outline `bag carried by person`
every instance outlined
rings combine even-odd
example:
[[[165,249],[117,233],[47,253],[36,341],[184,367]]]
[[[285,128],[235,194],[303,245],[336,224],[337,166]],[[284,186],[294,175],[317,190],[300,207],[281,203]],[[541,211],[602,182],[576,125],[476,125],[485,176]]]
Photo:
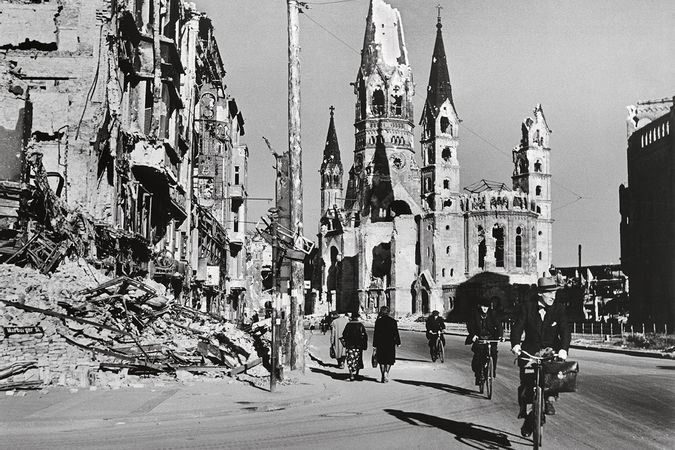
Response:
[[[544,383],[546,394],[556,394],[562,392],[576,392],[577,387],[576,384],[579,367],[578,362],[574,361],[549,361],[543,363]]]
[[[371,364],[373,368],[376,368],[378,364],[376,352],[376,348],[373,348],[372,354],[371,357]]]
[[[330,348],[330,358],[335,359],[337,359],[335,349],[333,345],[331,345]]]

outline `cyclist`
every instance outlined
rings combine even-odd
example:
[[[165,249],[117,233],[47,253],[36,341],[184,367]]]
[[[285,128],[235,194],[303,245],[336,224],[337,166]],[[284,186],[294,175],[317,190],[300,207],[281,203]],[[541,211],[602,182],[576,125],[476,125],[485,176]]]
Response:
[[[475,375],[475,384],[480,385],[481,374],[482,368],[487,357],[487,346],[478,344],[477,340],[498,340],[502,338],[503,330],[501,323],[497,318],[495,313],[491,306],[491,302],[486,298],[480,298],[477,303],[478,307],[472,314],[467,323],[468,335],[465,344],[472,344],[473,357],[471,365],[473,371]],[[496,344],[490,344],[490,351],[493,361],[493,377],[496,377],[496,373],[498,350]]]
[[[559,303],[555,302],[555,293],[558,287],[553,277],[543,277],[538,279],[537,288],[537,294],[532,300],[523,304],[520,312],[511,330],[510,339],[513,353],[519,356],[522,350],[533,355],[547,348],[559,348],[558,357],[564,360],[567,356],[571,338],[564,305]],[[534,375],[530,373],[525,373],[526,361],[519,359],[520,375],[520,385],[518,389],[518,399],[520,407],[519,418],[526,418],[520,431],[524,437],[531,436],[533,429],[533,420],[532,413],[527,414],[525,395],[533,389],[535,384]],[[552,415],[554,411],[548,397],[545,402],[545,414]],[[525,337],[521,343],[522,332],[525,332]]]
[[[445,346],[445,341],[443,331],[445,328],[445,323],[438,310],[434,310],[431,314],[426,321],[426,336],[428,340],[432,362],[435,362],[436,358],[435,349],[436,336],[440,333],[440,338]]]

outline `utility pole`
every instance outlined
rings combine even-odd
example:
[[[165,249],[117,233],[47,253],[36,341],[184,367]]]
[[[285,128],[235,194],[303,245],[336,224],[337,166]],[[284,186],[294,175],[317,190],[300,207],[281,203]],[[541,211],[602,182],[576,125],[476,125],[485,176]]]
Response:
[[[288,20],[288,119],[289,153],[290,217],[290,227],[297,233],[302,232],[303,210],[301,129],[300,124],[300,87],[299,4],[299,0],[287,0]],[[303,324],[304,302],[304,263],[300,261],[291,261],[290,286],[289,339],[289,361],[291,370],[300,369],[304,372],[305,368],[304,353],[304,329]]]

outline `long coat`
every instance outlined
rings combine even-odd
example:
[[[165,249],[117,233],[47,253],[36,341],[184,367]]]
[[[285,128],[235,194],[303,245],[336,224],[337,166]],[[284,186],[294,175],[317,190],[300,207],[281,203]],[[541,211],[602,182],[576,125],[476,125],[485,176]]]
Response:
[[[373,347],[376,348],[376,357],[379,364],[388,365],[394,365],[396,357],[395,354],[396,346],[401,343],[396,320],[387,315],[378,317],[375,323],[373,338]]]
[[[538,300],[535,298],[523,305],[514,325],[511,330],[510,340],[512,347],[521,343],[521,348],[528,353],[533,354],[542,349],[549,347],[568,351],[570,346],[571,336],[567,319],[566,314],[565,306],[556,301],[551,305],[546,313],[543,322],[539,311]],[[525,333],[525,339],[521,342],[523,330]]]
[[[344,327],[349,321],[347,317],[342,315],[332,321],[330,326],[331,332],[330,337],[331,345],[335,348],[336,359],[340,359],[345,357],[345,350],[340,339],[343,333]]]

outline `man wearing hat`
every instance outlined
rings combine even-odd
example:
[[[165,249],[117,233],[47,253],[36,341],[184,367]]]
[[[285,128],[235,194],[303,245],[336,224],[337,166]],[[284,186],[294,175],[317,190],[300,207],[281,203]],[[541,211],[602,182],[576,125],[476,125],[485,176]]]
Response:
[[[510,339],[513,353],[519,356],[523,350],[533,355],[543,349],[550,348],[559,348],[558,356],[562,359],[567,358],[571,337],[564,305],[555,302],[555,295],[558,287],[553,277],[543,277],[538,279],[537,286],[537,294],[532,301],[524,303],[511,331]],[[521,384],[518,390],[518,398],[520,406],[519,418],[526,418],[520,433],[524,436],[529,436],[533,429],[531,414],[526,415],[526,405],[522,394],[535,385],[534,375],[530,373],[525,374],[525,366],[527,362],[521,359],[519,363]],[[545,414],[556,414],[552,404],[547,398],[545,408]],[[524,331],[525,337],[521,340]]]
[[[478,339],[487,340],[498,340],[502,338],[503,332],[502,324],[498,319],[494,311],[491,307],[491,303],[489,299],[482,297],[477,301],[478,305],[476,309],[472,314],[467,324],[468,335],[464,344],[472,344],[473,357],[471,365],[475,376],[475,384],[480,386],[481,373],[482,367],[487,357],[487,346],[477,344]],[[493,361],[493,377],[496,376],[497,358],[497,344],[489,344],[491,354]]]

